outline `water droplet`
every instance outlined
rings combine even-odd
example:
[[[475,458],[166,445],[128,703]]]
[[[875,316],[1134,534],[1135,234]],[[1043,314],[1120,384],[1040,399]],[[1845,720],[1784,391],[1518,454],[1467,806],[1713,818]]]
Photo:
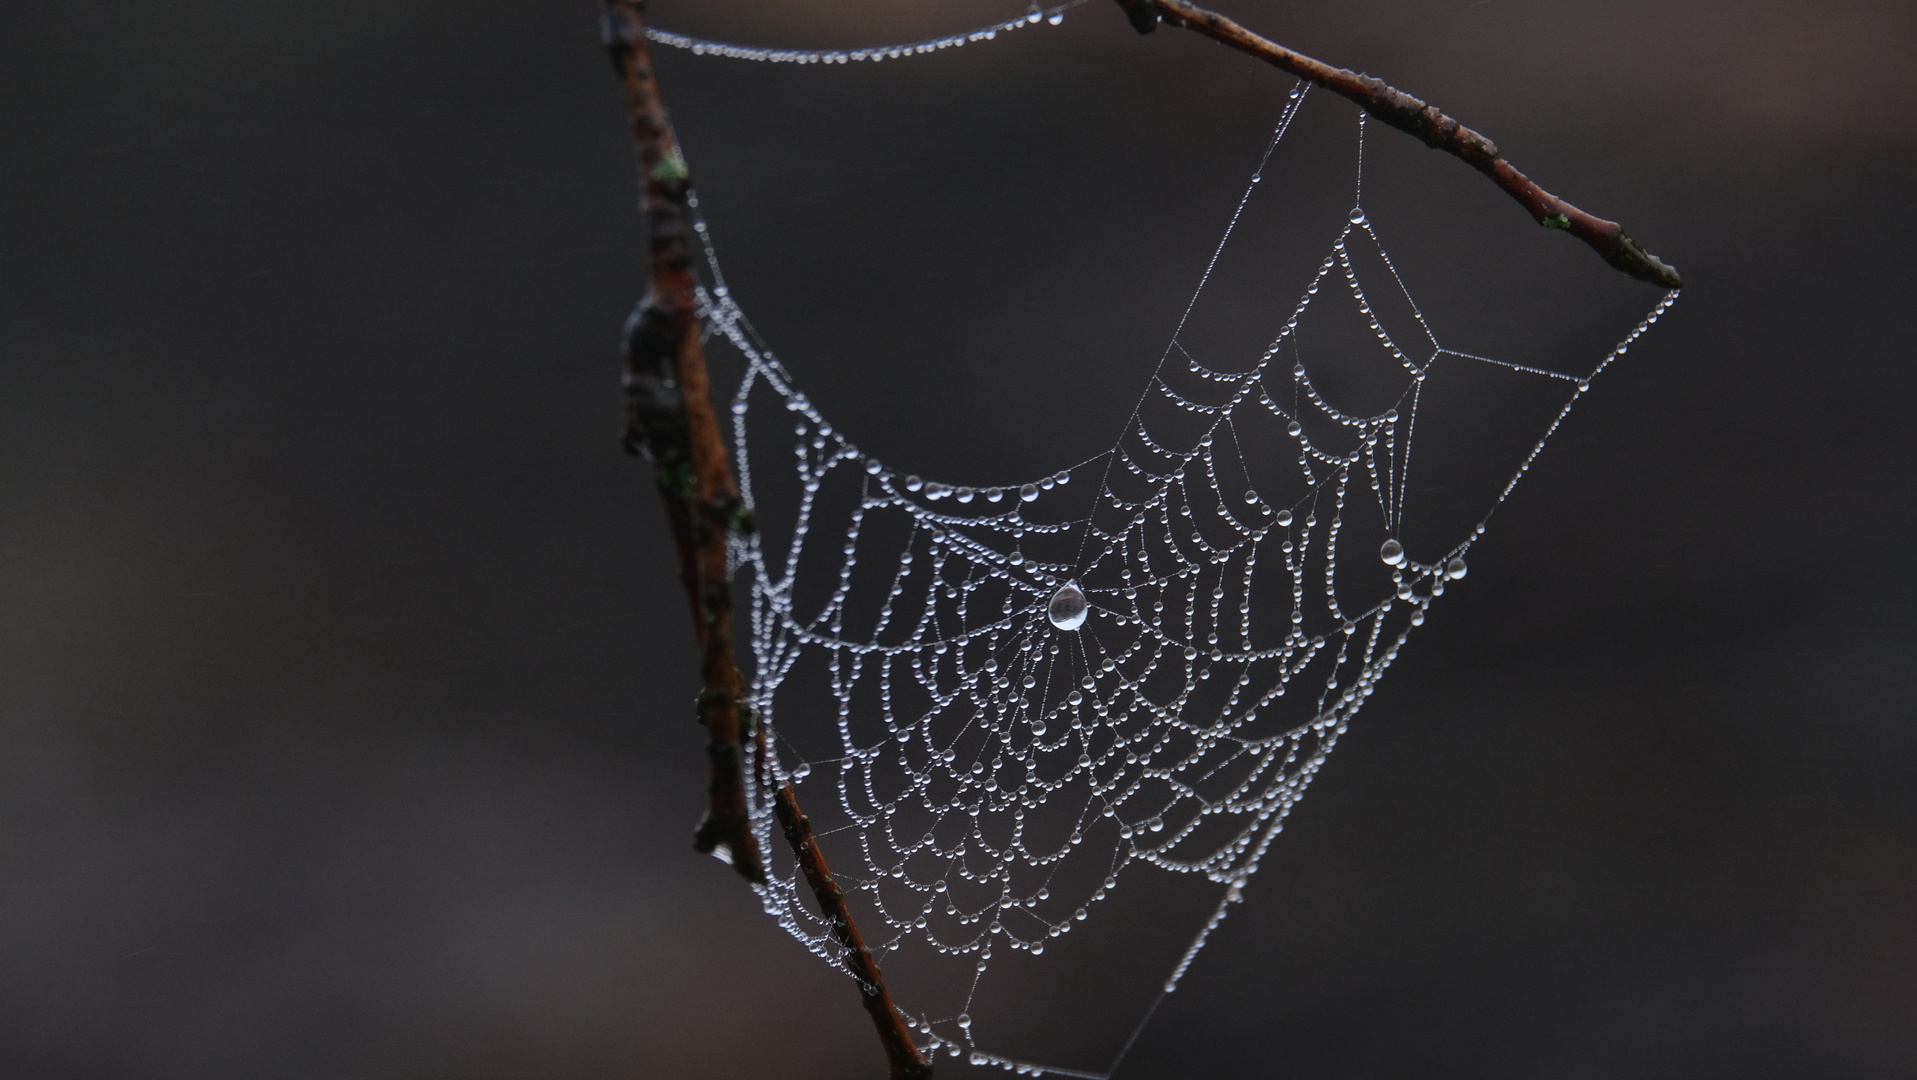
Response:
[[[1084,921],[1088,916],[1087,909],[1080,907],[1074,913],[1073,918],[1078,921]]]
[[[995,503],[999,502],[1003,497],[1004,493],[1002,489],[998,488],[989,488],[985,493],[988,502]]]
[[[1464,560],[1460,557],[1455,557],[1446,564],[1445,574],[1447,578],[1454,580],[1465,578],[1468,568]]]
[[[1052,13],[1047,19],[1047,22],[1053,26],[1061,25],[1064,20],[1064,15],[1062,11]]]
[[[908,491],[917,492],[923,489],[924,484],[921,478],[915,475],[908,475],[905,479],[905,485]]]
[[[802,780],[809,776],[811,769],[809,763],[803,763],[791,770],[790,775],[793,780]]]
[[[1059,472],[1052,478],[1056,484],[1062,486],[1068,484],[1070,480],[1070,472]]]
[[[961,1013],[956,1018],[957,1025],[964,1029],[972,1025],[972,1018],[966,1013]]]
[[[1380,558],[1386,565],[1397,566],[1402,564],[1405,560],[1403,545],[1395,538],[1384,542],[1380,549]]]
[[[1277,524],[1281,526],[1289,526],[1293,520],[1293,514],[1288,510],[1280,510],[1276,516]]]
[[[1019,490],[1021,500],[1025,502],[1035,501],[1038,496],[1039,492],[1037,485],[1028,483],[1021,486]]]
[[[1291,420],[1287,426],[1287,433],[1295,437],[1301,434],[1302,430],[1301,424],[1295,420]]]
[[[1258,496],[1256,490],[1248,489],[1244,495],[1244,500],[1247,504],[1251,504],[1255,505],[1258,501]]]
[[[1362,207],[1353,206],[1349,214],[1349,221],[1355,225],[1360,225],[1366,222],[1366,214]]]
[[[1088,612],[1088,605],[1085,595],[1075,582],[1068,582],[1058,588],[1048,603],[1048,618],[1054,626],[1062,630],[1076,630],[1085,623]]]
[[[957,498],[960,503],[970,503],[976,494],[973,488],[967,487],[962,487],[957,490]]]

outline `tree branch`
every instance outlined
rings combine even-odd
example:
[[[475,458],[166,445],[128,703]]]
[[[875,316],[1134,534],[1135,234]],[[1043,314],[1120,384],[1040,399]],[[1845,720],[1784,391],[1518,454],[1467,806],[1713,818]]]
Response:
[[[649,237],[652,283],[625,326],[626,450],[650,458],[665,506],[702,660],[703,688],[697,710],[708,731],[709,807],[694,840],[698,851],[725,853],[738,873],[755,883],[765,883],[767,874],[747,815],[742,735],[756,738],[763,760],[764,732],[758,729],[733,657],[731,592],[726,568],[730,532],[753,527],[739,495],[712,403],[703,350],[691,244],[690,179],[661,100],[645,32],[646,0],[605,0],[604,41],[623,87],[644,186],[642,205]],[[879,1034],[893,1080],[930,1080],[933,1065],[916,1047],[789,785],[774,791],[775,810],[801,870],[827,916]]]
[[[1386,124],[1420,139],[1429,147],[1450,153],[1483,173],[1527,210],[1541,226],[1564,230],[1593,248],[1608,264],[1631,277],[1666,288],[1682,287],[1680,275],[1629,237],[1618,223],[1598,218],[1549,193],[1508,163],[1492,141],[1427,104],[1373,77],[1333,67],[1264,38],[1221,15],[1182,0],[1116,0],[1136,30],[1149,34],[1159,22],[1189,29],[1294,74],[1350,100]]]

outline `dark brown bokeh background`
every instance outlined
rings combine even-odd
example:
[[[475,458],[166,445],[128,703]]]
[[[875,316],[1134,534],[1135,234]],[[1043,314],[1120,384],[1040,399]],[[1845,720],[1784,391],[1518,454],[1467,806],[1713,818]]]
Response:
[[[882,1066],[850,987],[784,937],[723,867],[688,850],[702,792],[689,638],[644,468],[616,454],[615,332],[642,281],[630,159],[590,2],[110,2],[14,4],[0,44],[0,1066],[6,1077],[874,1077]],[[1229,924],[1141,1040],[1123,1076],[1917,1077],[1917,591],[1909,566],[1917,393],[1917,7],[1888,0],[1810,5],[1492,0],[1243,1],[1227,11],[1310,54],[1381,74],[1491,134],[1548,187],[1629,225],[1691,280],[1676,313],[1583,406],[1473,559],[1473,574],[1387,680]],[[834,415],[872,417],[869,445],[933,472],[1027,473],[1096,453],[1152,362],[1287,81],[1185,33],[1137,39],[1103,1],[1022,39],[882,70],[776,71],[667,55],[665,85],[737,283],[781,347]],[[658,0],[659,24],[730,39],[825,46],[910,38],[1014,13],[1012,0],[874,0],[816,5]]]

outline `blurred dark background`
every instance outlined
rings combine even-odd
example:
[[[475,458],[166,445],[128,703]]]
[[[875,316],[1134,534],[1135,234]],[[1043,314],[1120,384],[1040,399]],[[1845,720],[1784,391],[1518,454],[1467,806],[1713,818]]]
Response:
[[[689,850],[703,785],[690,638],[646,469],[617,453],[616,334],[644,272],[629,148],[590,2],[102,3],[13,5],[0,44],[0,1067],[8,1077],[877,1077],[883,1067],[853,989],[781,933],[729,871]],[[1226,12],[1308,54],[1382,75],[1488,133],[1545,186],[1628,226],[1688,276],[1685,300],[1582,405],[1347,739],[1225,928],[1140,1040],[1121,1076],[1917,1077],[1917,590],[1909,565],[1917,392],[1917,6],[1886,0],[1815,5],[1504,0],[1240,0]],[[1184,301],[1290,81],[1182,31],[1139,38],[1101,1],[1011,40],[881,69],[779,69],[664,54],[661,75],[737,290],[822,406],[887,458],[982,482],[1075,462],[1106,445]],[[659,25],[749,43],[848,46],[929,36],[1019,13],[1015,0],[862,0],[808,5],[658,0]],[[1550,258],[1591,258],[1510,209],[1511,224]]]

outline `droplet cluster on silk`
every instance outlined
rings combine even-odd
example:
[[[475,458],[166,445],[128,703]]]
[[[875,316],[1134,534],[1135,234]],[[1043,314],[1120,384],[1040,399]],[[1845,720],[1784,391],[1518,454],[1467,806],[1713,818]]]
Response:
[[[915,1005],[911,986],[892,988],[927,1046],[1010,1068],[1038,1068],[982,1049],[968,1008],[996,958],[1043,955],[1048,943],[1085,925],[1131,874],[1162,871],[1219,888],[1217,905],[1163,985],[1174,987],[1248,883],[1291,812],[1434,603],[1466,576],[1466,554],[1578,398],[1676,299],[1670,293],[1596,366],[1568,374],[1454,350],[1439,343],[1358,198],[1295,299],[1268,312],[1271,337],[1251,355],[1207,357],[1181,321],[1134,414],[1110,449],[1067,469],[990,484],[933,481],[879,459],[821,412],[753,328],[725,280],[703,219],[708,324],[743,357],[746,372],[733,400],[734,445],[742,492],[767,532],[737,537],[731,561],[750,589],[751,700],[767,738],[751,773],[798,784],[841,885],[859,906],[866,942],[881,956],[913,947],[965,974],[962,999]],[[1566,387],[1569,397],[1473,527],[1441,544],[1419,539],[1406,515],[1413,441],[1426,383],[1457,366],[1483,364]],[[1350,357],[1299,350],[1299,331],[1340,291],[1357,307],[1365,348],[1398,382],[1378,407],[1341,406],[1327,376]],[[821,958],[841,964],[841,946],[789,864],[760,890],[767,913]],[[1234,227],[1306,96],[1295,90],[1232,219]],[[1388,294],[1413,314],[1403,337],[1381,324],[1372,297]],[[778,851],[771,802],[755,790],[750,810],[766,850]],[[790,520],[772,521],[764,498],[776,482],[791,491]],[[1367,281],[1352,254],[1361,244],[1384,270]],[[842,63],[875,55],[819,54],[793,62]],[[730,57],[738,47],[693,42],[693,50]],[[1020,25],[1061,18],[1063,9],[1034,10]],[[1251,478],[1271,461],[1286,472]]]

